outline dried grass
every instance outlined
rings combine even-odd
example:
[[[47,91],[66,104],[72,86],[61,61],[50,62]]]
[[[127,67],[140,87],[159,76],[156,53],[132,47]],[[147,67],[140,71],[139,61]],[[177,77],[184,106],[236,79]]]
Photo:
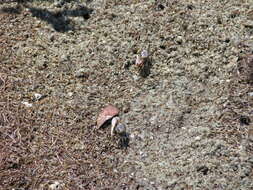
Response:
[[[0,94],[0,189],[7,189],[81,189],[150,189],[159,187],[163,189],[174,189],[182,187],[186,189],[209,188],[225,189],[226,187],[237,188],[238,184],[250,189],[253,185],[249,181],[251,173],[243,169],[253,166],[246,158],[239,155],[242,142],[247,137],[248,127],[242,118],[251,118],[252,110],[252,97],[248,96],[252,89],[251,79],[252,71],[245,56],[252,51],[240,38],[238,44],[233,44],[233,35],[237,33],[233,25],[240,23],[237,19],[244,19],[243,14],[248,11],[236,12],[232,10],[223,14],[223,9],[240,6],[242,10],[248,9],[245,2],[223,4],[216,1],[217,8],[209,5],[212,1],[196,2],[162,1],[156,2],[138,1],[110,1],[103,4],[99,1],[92,2],[91,7],[96,11],[84,21],[79,18],[68,18],[73,27],[59,32],[54,31],[58,22],[46,20],[43,14],[49,14],[55,18],[55,12],[66,13],[59,8],[51,7],[50,1],[33,1],[31,5],[38,8],[32,13],[24,3],[20,8],[14,3],[1,6],[0,23]],[[117,140],[110,137],[109,130],[95,130],[96,118],[101,108],[108,104],[116,104],[121,110],[129,131],[134,137],[130,142],[130,149],[121,149],[117,144]],[[148,68],[148,76],[143,77],[139,75],[132,63],[137,53],[150,46],[152,67]],[[250,28],[240,29],[239,34],[250,34]],[[34,96],[35,92],[42,94],[43,98],[37,101]],[[217,26],[217,35],[209,32],[213,26]],[[223,30],[229,30],[229,35],[225,39]],[[27,102],[33,106],[27,107],[21,102]],[[220,15],[210,14],[216,9]],[[240,165],[239,169],[233,169],[233,165]],[[70,10],[76,10],[74,2]],[[247,154],[252,155],[251,148]],[[211,182],[217,180],[217,185]]]

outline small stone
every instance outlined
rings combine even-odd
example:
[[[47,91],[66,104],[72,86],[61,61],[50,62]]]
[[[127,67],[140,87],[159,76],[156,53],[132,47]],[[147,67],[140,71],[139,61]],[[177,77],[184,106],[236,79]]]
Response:
[[[129,177],[132,178],[134,178],[135,174],[135,172],[131,172],[133,173],[130,173]]]
[[[68,95],[70,97],[74,96],[73,95],[73,92],[69,92]]]
[[[61,8],[64,4],[65,3],[64,0],[56,0],[52,6],[57,8]]]
[[[3,84],[4,86],[5,81],[4,80],[0,78],[0,88]]]
[[[157,6],[157,10],[164,10],[165,6],[161,4],[158,4]]]
[[[199,166],[201,167],[197,167],[197,171],[202,173],[203,175],[207,175],[207,174],[209,170],[210,169],[206,166]]]
[[[248,28],[253,28],[253,21],[249,20],[248,20],[242,24],[244,25],[244,26]]]
[[[85,72],[85,69],[82,68],[80,69],[77,71],[76,70],[75,77],[79,78],[83,78],[87,76]]]
[[[251,121],[249,117],[247,116],[241,115],[243,116],[240,116],[239,120],[241,125],[249,125]]]
[[[60,187],[60,183],[57,181],[53,182],[50,186],[49,184],[49,189],[54,190],[61,188]]]
[[[37,93],[35,93],[34,96],[37,101],[41,99],[42,99],[43,96],[41,94]]]
[[[253,96],[253,92],[249,92],[248,94],[249,96]]]
[[[145,152],[140,151],[140,155],[141,159],[144,159],[149,155]]]
[[[130,134],[129,138],[133,140],[134,138],[135,140],[135,134]]]
[[[49,39],[52,43],[55,39],[55,35],[53,34],[51,34],[49,38]]]
[[[133,75],[132,77],[134,81],[137,81],[141,78],[137,75]]]
[[[83,150],[85,147],[86,146],[82,143],[77,143],[72,147],[76,150]]]
[[[179,44],[182,44],[183,40],[182,36],[176,36],[178,37],[174,40]]]
[[[36,67],[40,70],[43,70],[47,68],[48,64],[48,62],[47,61],[42,59],[43,60],[40,60],[39,64],[38,62],[38,67]]]
[[[70,60],[70,56],[65,54],[63,54],[60,59],[61,64],[62,63]]]
[[[253,142],[253,127],[251,126],[248,131],[248,140]]]
[[[116,174],[118,171],[115,167],[113,170]]]
[[[25,105],[27,107],[32,107],[32,104],[28,102],[24,101],[20,102]]]

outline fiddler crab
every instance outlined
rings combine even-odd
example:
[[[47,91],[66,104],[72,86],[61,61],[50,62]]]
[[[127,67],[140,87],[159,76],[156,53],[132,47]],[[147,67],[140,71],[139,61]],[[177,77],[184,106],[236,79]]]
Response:
[[[144,67],[146,62],[148,61],[148,59],[149,55],[147,50],[143,50],[141,53],[141,55],[137,55],[135,62],[135,65],[139,67],[140,69]]]
[[[112,105],[109,105],[104,108],[103,108],[98,116],[97,121],[97,128],[99,129],[105,126],[106,125],[111,124],[111,129],[110,134],[111,132],[111,137],[115,136],[119,136],[120,138],[120,144],[125,146],[128,142],[128,138],[126,132],[126,127],[125,125],[121,123],[119,115],[119,111],[120,112],[118,108]]]

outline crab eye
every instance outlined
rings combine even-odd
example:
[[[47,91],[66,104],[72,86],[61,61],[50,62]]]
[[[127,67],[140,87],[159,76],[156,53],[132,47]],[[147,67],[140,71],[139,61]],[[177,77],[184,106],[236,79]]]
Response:
[[[148,53],[147,50],[143,50],[141,53],[141,57],[144,58],[148,57]]]
[[[115,129],[118,134],[124,134],[126,132],[126,128],[125,125],[124,125],[120,123],[116,126],[116,128]]]

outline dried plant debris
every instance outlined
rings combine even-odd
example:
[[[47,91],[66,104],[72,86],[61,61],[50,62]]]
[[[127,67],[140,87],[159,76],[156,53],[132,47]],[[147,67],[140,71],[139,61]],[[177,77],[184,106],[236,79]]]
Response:
[[[12,1],[1,0],[0,5],[0,139],[0,189],[168,189],[172,190],[183,189],[201,190],[208,189],[253,189],[252,170],[252,93],[252,17],[253,3],[249,1],[230,0],[225,2],[209,0],[204,1],[172,0],[146,1],[142,0],[128,1],[102,0]],[[106,121],[98,122],[101,129],[95,130],[94,124],[101,110],[101,105],[113,105],[122,111],[119,115],[115,114]],[[110,128],[113,120],[114,127]]]
[[[253,82],[253,54],[249,54],[251,55],[245,55],[241,58],[240,59],[239,63],[238,64],[238,71],[237,69],[239,76],[239,77],[243,78],[243,79],[252,84]]]
[[[4,74],[0,73],[0,89],[4,89],[6,85],[7,76]]]
[[[248,132],[248,137],[249,141],[252,141],[253,143],[253,127],[251,126],[250,125]]]
[[[246,145],[246,149],[250,156],[253,154],[253,129],[252,125],[248,127],[247,141]]]

